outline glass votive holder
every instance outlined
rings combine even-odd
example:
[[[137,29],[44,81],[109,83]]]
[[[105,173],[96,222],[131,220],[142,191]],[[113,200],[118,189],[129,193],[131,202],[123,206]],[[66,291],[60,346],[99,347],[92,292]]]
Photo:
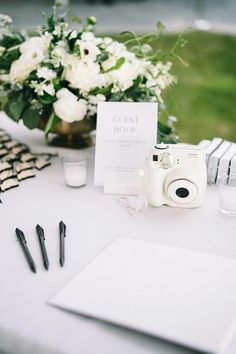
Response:
[[[236,174],[234,175],[226,175],[220,176],[219,185],[219,205],[220,211],[224,214],[231,216],[236,216]]]
[[[86,185],[87,180],[88,160],[87,156],[81,155],[77,155],[79,156],[62,157],[62,162],[64,169],[64,173],[65,183],[67,186],[74,187],[81,187]]]

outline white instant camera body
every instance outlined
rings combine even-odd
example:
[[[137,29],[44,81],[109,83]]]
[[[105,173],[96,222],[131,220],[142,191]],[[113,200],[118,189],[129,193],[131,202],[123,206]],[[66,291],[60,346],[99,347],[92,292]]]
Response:
[[[198,207],[200,205],[206,190],[207,179],[207,175],[205,158],[205,154],[204,150],[197,146],[184,144],[159,144],[154,146],[148,159],[146,160],[143,171],[143,187],[148,203],[155,207],[165,204],[173,207],[188,208]]]

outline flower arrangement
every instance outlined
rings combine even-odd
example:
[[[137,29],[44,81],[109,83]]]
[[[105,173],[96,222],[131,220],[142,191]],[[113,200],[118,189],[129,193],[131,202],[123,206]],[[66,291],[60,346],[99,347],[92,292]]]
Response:
[[[36,34],[30,37],[25,33],[19,33],[13,30],[11,19],[5,15],[0,15],[0,25],[2,29],[0,33],[0,107],[15,121],[22,119],[25,125],[30,129],[38,127],[42,115],[49,111],[45,132],[45,137],[61,120],[70,123],[83,120],[96,118],[97,102],[102,101],[135,101],[158,102],[163,106],[162,92],[176,82],[176,78],[170,73],[172,62],[163,60],[163,55],[153,49],[151,44],[161,33],[164,27],[158,22],[156,33],[140,37],[129,31],[119,35],[122,41],[109,37],[99,37],[94,34],[95,17],[89,17],[85,25],[78,23],[78,30],[70,29],[65,14],[58,14],[58,8],[54,7],[52,15],[46,16],[46,26],[37,29]],[[159,140],[176,141],[172,118],[167,125],[159,123]],[[175,56],[175,50],[184,44],[181,38],[171,54]]]

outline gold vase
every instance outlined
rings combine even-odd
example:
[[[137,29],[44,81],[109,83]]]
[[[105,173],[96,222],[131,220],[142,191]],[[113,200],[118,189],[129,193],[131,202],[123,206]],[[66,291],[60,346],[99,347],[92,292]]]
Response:
[[[92,145],[93,143],[92,139],[89,133],[96,128],[96,121],[95,117],[87,117],[82,120],[71,123],[66,123],[68,122],[61,121],[53,128],[51,132],[54,135],[49,134],[49,138],[48,143],[49,145],[69,148],[80,149],[88,147]],[[49,115],[43,114],[38,127],[42,130],[45,130]]]

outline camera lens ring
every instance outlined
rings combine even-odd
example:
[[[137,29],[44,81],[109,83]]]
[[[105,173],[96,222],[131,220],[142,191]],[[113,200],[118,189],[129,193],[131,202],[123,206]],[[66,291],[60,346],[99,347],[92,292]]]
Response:
[[[173,180],[168,186],[167,189],[167,194],[170,199],[176,203],[181,204],[185,204],[190,203],[196,199],[198,194],[198,190],[195,184],[190,181],[191,180],[183,179]]]

